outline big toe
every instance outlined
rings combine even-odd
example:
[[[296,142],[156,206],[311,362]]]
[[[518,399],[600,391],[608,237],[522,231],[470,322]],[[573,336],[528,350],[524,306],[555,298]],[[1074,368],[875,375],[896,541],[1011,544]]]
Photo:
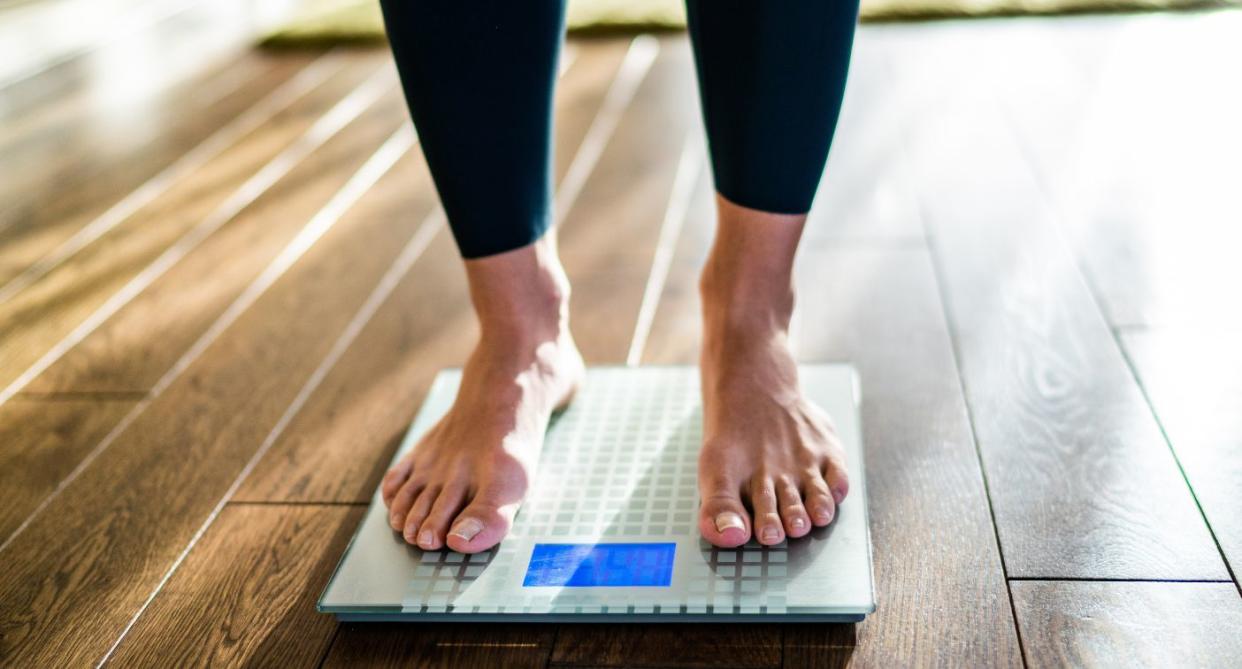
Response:
[[[458,514],[450,528],[446,539],[447,547],[461,553],[477,553],[491,548],[500,542],[510,530],[518,504],[498,505],[482,500],[475,500]]]
[[[749,516],[737,492],[726,486],[713,486],[703,490],[699,521],[700,532],[704,539],[717,547],[730,548],[740,546],[748,541],[751,535],[751,528],[748,520]]]

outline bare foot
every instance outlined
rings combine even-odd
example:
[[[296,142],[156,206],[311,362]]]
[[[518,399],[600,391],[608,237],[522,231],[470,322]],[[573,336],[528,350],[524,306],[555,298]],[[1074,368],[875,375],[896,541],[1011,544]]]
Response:
[[[827,526],[849,489],[843,448],[826,413],[803,397],[786,335],[793,306],[792,264],[804,217],[776,215],[743,209],[720,198],[721,223],[712,255],[705,268],[701,284],[704,313],[704,336],[701,371],[704,406],[704,442],[699,456],[700,532],[710,543],[723,547],[737,547],[754,536],[761,544],[770,545],[808,534],[813,526]]]
[[[556,257],[552,235],[534,245],[503,254],[466,262],[473,301],[481,323],[481,339],[464,368],[458,395],[448,413],[385,475],[381,488],[392,528],[401,532],[406,541],[429,551],[445,547],[472,554],[493,547],[506,535],[532,481],[551,413],[569,402],[583,375],[583,362],[569,333],[567,313],[568,285]]]

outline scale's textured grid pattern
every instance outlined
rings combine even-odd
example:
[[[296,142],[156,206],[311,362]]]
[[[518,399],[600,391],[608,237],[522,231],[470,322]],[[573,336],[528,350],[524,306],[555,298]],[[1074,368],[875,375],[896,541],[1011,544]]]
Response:
[[[403,599],[403,611],[433,613],[680,613],[785,613],[786,544],[766,549],[754,542],[738,549],[717,549],[698,538],[696,522],[697,497],[696,462],[702,432],[697,373],[693,368],[654,368],[642,369],[594,369],[570,409],[553,419],[531,495],[519,513],[510,537],[494,550],[469,557],[446,551],[422,552]],[[641,588],[505,588],[521,580],[532,542],[587,543],[602,541],[677,541],[679,554],[672,587],[662,588],[655,598]],[[448,406],[457,388],[458,373],[445,371],[425,406],[436,415],[420,416],[418,424],[425,429]],[[695,561],[706,563],[708,567],[685,568]]]

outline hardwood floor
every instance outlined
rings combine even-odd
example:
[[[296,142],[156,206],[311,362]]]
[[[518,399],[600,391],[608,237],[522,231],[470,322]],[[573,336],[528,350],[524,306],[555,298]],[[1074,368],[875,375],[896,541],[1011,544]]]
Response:
[[[691,667],[1231,665],[1242,653],[1231,630],[1242,622],[1242,530],[1236,510],[1242,484],[1237,279],[1242,96],[1222,82],[1236,76],[1242,10],[1134,16],[871,25],[860,29],[842,121],[799,260],[794,342],[803,361],[852,360],[862,373],[869,503],[879,610],[860,625],[342,625],[313,607],[435,372],[463,363],[476,332],[460,265],[385,50],[258,53],[235,28],[239,3],[151,2],[151,25],[132,28],[156,57],[133,82],[106,76],[133,57],[115,44],[80,45],[28,72],[9,62],[0,88],[0,527],[0,666],[436,666]],[[694,363],[699,333],[697,271],[711,243],[714,200],[685,36],[571,38],[556,99],[559,241],[574,288],[570,318],[590,364]]]

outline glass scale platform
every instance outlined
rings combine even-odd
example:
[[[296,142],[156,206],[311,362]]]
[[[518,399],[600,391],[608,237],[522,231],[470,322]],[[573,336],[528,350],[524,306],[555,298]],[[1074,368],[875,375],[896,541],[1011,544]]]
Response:
[[[831,525],[769,548],[753,542],[735,549],[715,548],[698,537],[696,460],[701,438],[701,408],[696,367],[593,367],[572,405],[552,420],[536,479],[508,537],[492,550],[473,555],[421,550],[406,543],[387,523],[386,510],[378,492],[317,607],[346,621],[530,621],[534,622],[859,621],[875,607],[859,416],[859,385],[853,368],[844,364],[802,365],[799,374],[806,394],[831,414],[846,449],[852,489]],[[440,372],[397,455],[399,459],[451,405],[460,379],[459,369]]]

